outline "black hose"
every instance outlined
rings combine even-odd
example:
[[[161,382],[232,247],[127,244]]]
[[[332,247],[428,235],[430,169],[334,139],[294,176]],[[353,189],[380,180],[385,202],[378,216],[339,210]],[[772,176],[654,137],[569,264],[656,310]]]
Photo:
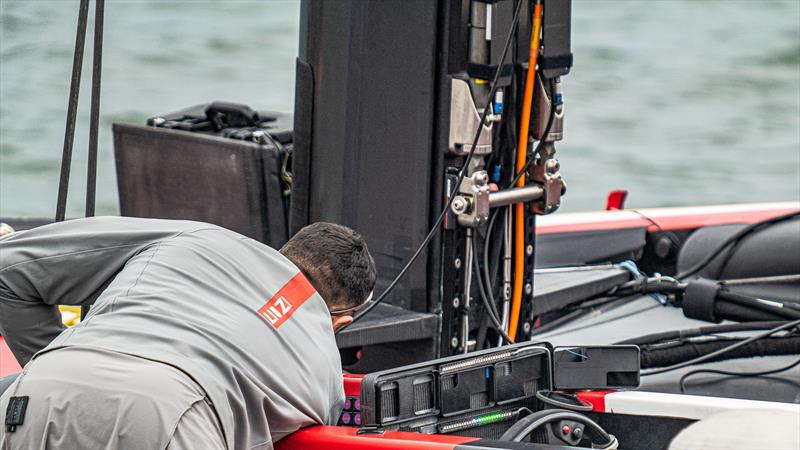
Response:
[[[785,321],[786,319],[782,316],[761,310],[725,301],[717,301],[714,308],[715,316],[719,319],[731,320],[739,322],[768,321]]]
[[[791,320],[794,319],[800,319],[800,311],[796,311],[791,309],[764,303],[758,299],[733,292],[723,289],[721,289],[717,294],[717,302],[723,300],[743,306],[759,310]],[[782,304],[782,302],[774,302],[778,303]]]
[[[707,326],[681,330],[677,330],[650,334],[624,340],[615,343],[615,345],[643,345],[676,340],[681,340],[694,337],[719,333],[724,333],[728,332],[770,329],[780,325],[785,321],[762,321],[760,322],[753,322]]]
[[[80,0],[78,22],[77,27],[69,97],[62,157],[55,221],[59,222],[65,219],[66,206],[71,166],[73,144],[79,94],[88,12],[89,0]]]
[[[662,348],[649,348],[645,346],[640,348],[641,369],[663,367],[673,370],[669,367],[678,364],[683,367],[699,363],[691,361],[711,353],[727,349],[734,344],[740,344],[747,339],[741,338],[726,338],[702,342],[696,342],[688,341],[676,346],[666,346]],[[732,359],[763,356],[792,355],[800,354],[800,337],[794,336],[790,337],[777,337],[754,341],[715,357],[707,359],[700,362],[711,362]],[[652,375],[649,371],[646,375]]]
[[[752,337],[740,340],[732,345],[729,344],[730,340],[723,340],[699,343],[687,342],[678,351],[673,347],[665,349],[642,349],[640,355],[642,368],[656,367],[667,364],[668,366],[641,374],[641,376],[648,376],[667,372],[700,363],[732,358],[784,354],[800,354],[800,337],[788,337],[763,340],[776,333],[800,325],[800,320],[795,320],[771,329]],[[682,359],[690,356],[690,359],[675,363],[675,359]],[[697,357],[691,358],[693,352]]]
[[[93,64],[90,121],[86,195],[85,212],[85,217],[91,217],[95,215],[97,161],[99,120],[101,77],[102,68],[104,5],[104,0],[95,0],[94,44],[93,49]]]

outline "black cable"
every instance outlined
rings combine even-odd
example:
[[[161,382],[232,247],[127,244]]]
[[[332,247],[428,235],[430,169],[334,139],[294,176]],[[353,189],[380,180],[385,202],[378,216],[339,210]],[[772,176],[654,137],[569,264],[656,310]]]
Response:
[[[62,154],[62,158],[55,221],[59,222],[65,219],[66,206],[71,164],[74,135],[77,113],[83,57],[88,11],[89,0],[81,0],[80,2],[72,71],[64,140]]]
[[[792,328],[800,324],[800,319],[794,321],[785,323],[782,325],[771,329],[765,332],[738,342],[737,343],[699,357],[674,365],[642,373],[641,376],[649,376],[668,372],[692,365],[701,363],[732,351],[743,346],[770,336],[780,331]]]
[[[536,154],[538,154],[546,140],[547,137],[550,133],[551,128],[554,122],[556,113],[556,105],[552,104],[548,121],[541,139],[532,153],[530,158],[528,158],[526,163],[515,176],[506,188],[507,189],[513,188],[519,179],[527,172],[535,158]],[[555,91],[553,81],[549,80],[551,93]]]
[[[720,289],[717,294],[717,299],[734,303],[751,308],[767,312],[790,320],[795,319],[800,319],[800,312],[791,309],[762,302],[760,299],[732,292],[725,289]],[[777,301],[773,302],[777,304],[783,305],[783,302]]]
[[[505,432],[498,440],[508,442],[520,442],[538,428],[548,423],[554,423],[565,420],[577,422],[585,426],[584,435],[592,435],[599,438],[603,442],[597,443],[592,439],[592,448],[617,448],[613,445],[617,442],[615,438],[610,435],[599,425],[589,418],[579,413],[567,410],[553,409],[545,409],[547,410],[538,411],[526,416],[518,421],[510,427]]]
[[[487,226],[487,229],[484,241],[483,254],[484,270],[485,280],[488,286],[493,286],[492,280],[490,275],[491,271],[489,269],[489,246],[493,232],[493,229],[499,212],[506,208],[498,208],[493,211]]]
[[[633,212],[639,216],[644,219],[657,228],[657,230],[666,236],[672,243],[677,250],[681,245],[675,233],[666,231],[655,221],[651,218],[639,211],[635,209],[627,209],[625,210]]]
[[[484,287],[480,269],[477,259],[477,245],[474,239],[472,241],[473,260],[472,269],[467,268],[467,270],[474,270],[476,275],[476,280],[478,284],[479,292],[488,316],[498,332],[506,343],[510,344],[514,343],[508,335],[503,329],[497,314],[496,305],[492,304],[487,297]]]
[[[670,331],[650,334],[627,339],[622,341],[615,342],[614,345],[642,345],[684,339],[712,334],[723,333],[735,331],[745,331],[771,329],[786,322],[783,321],[760,321],[758,322],[750,322],[707,326],[689,329]]]
[[[96,183],[99,119],[103,42],[104,0],[95,0],[94,44],[93,49],[93,62],[90,123],[86,195],[85,216],[90,217],[95,216]]]
[[[768,226],[800,216],[800,210],[795,212],[775,217],[767,220],[752,224],[743,228],[726,239],[712,251],[703,259],[690,268],[676,275],[675,278],[682,279],[692,276],[704,268],[727,248],[732,245],[738,243],[740,240],[754,231],[764,226]]]
[[[706,373],[737,377],[756,377],[774,374],[786,371],[800,365],[800,358],[798,360],[787,366],[775,369],[753,372],[734,372],[712,369],[698,369],[686,373],[679,379],[680,392],[685,393],[686,381],[689,377],[702,373]]]
[[[375,301],[354,317],[351,323],[339,328],[335,333],[339,333],[368,313],[382,301],[393,289],[417,259],[433,238],[444,220],[458,191],[460,185],[466,174],[470,162],[473,156],[483,129],[483,123],[481,123],[476,132],[471,148],[460,169],[458,177],[452,191],[448,195],[448,201],[423,241],[409,260],[385,290],[377,297]],[[481,116],[482,122],[490,110],[495,93],[498,87],[498,80],[502,71],[503,63],[498,65],[491,83],[491,88]],[[507,38],[499,61],[504,62],[518,23],[519,16],[523,2],[519,2],[512,20],[511,29]]]
[[[483,265],[483,275],[480,270],[476,275],[479,278],[483,276],[485,282],[486,290],[489,300],[492,305],[496,305],[493,289],[494,284],[491,278],[489,268],[489,244],[491,237],[493,227],[498,214],[499,210],[495,210],[487,226],[487,231],[484,242]],[[477,256],[476,249],[472,253]]]

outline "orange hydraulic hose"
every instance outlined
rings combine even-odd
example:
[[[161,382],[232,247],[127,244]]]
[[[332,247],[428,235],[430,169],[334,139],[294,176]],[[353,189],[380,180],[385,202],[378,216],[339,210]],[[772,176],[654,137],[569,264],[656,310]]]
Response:
[[[516,172],[521,171],[526,163],[529,128],[531,113],[534,83],[540,43],[540,38],[542,11],[542,4],[538,1],[534,7],[529,61],[526,79],[524,96],[517,151],[517,161]],[[515,250],[514,255],[515,267],[513,292],[508,333],[511,339],[515,339],[519,320],[523,290],[525,247],[524,233],[525,215],[525,208],[524,203],[516,203],[515,208]],[[525,176],[521,175],[515,186],[522,187],[525,183]]]

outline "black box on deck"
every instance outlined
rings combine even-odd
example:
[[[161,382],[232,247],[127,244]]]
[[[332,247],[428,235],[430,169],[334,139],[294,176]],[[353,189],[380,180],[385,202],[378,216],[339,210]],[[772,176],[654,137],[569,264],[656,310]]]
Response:
[[[287,213],[291,179],[285,167],[292,148],[292,117],[288,114],[265,112],[256,113],[246,106],[216,102],[209,105],[199,105],[174,113],[150,118],[147,126],[113,124],[114,143],[121,216],[195,220],[219,225],[278,248],[288,239]]]

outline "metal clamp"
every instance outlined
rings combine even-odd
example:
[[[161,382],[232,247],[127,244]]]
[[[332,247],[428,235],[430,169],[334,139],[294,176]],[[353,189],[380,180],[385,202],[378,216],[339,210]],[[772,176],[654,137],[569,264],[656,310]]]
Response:
[[[540,185],[543,192],[542,201],[538,202],[534,205],[534,211],[538,214],[548,214],[556,211],[560,206],[560,201],[561,197],[566,191],[566,183],[562,178],[560,172],[560,164],[555,157],[555,148],[552,141],[545,141],[538,155],[538,160],[533,167],[532,179],[536,184]]]
[[[451,207],[452,212],[456,215],[459,225],[470,228],[475,227],[489,219],[490,202],[489,200],[490,192],[488,184],[489,178],[487,171],[480,170],[475,172],[470,176],[464,178],[459,188],[459,194],[453,200]]]

